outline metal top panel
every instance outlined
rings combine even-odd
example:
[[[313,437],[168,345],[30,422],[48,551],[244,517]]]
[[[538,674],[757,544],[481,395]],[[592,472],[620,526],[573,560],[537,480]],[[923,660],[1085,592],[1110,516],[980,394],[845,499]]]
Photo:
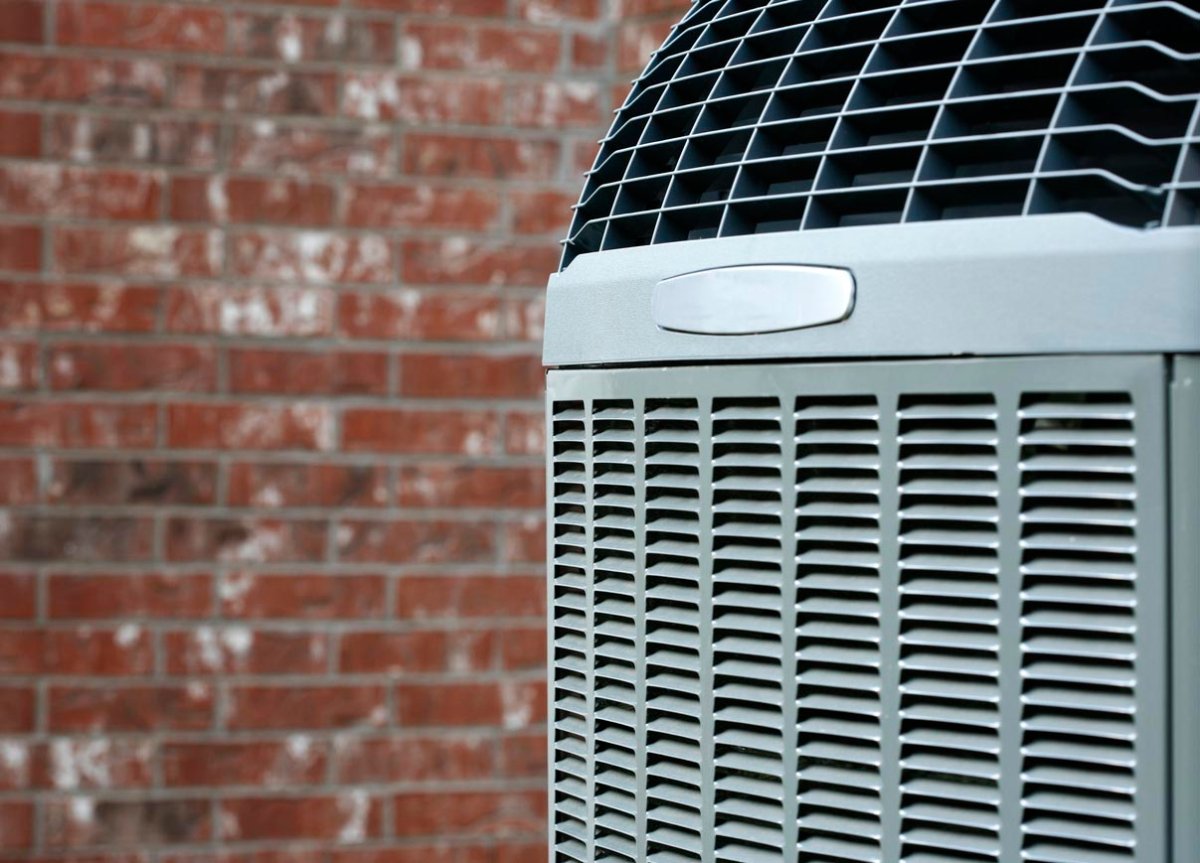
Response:
[[[768,234],[625,249],[581,256],[569,269],[550,278],[543,360],[550,367],[764,359],[792,359],[1200,351],[1200,228],[1148,232],[1120,227],[1090,215],[1062,214]],[[675,276],[704,269],[763,264],[843,268],[851,271],[856,285],[853,310],[844,321],[794,331],[745,335],[711,335],[668,331],[656,325],[652,308],[655,284]]]

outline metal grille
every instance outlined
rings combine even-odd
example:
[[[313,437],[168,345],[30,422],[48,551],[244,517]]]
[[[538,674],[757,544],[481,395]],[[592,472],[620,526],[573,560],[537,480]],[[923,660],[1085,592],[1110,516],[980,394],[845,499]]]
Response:
[[[601,146],[566,239],[563,267],[580,253],[691,239],[867,224],[1082,211],[1125,225],[1147,227],[1200,224],[1200,0],[698,0],[639,77]]]
[[[1164,370],[1160,358],[1119,357],[874,364],[557,372],[550,373],[553,785],[552,830],[555,861],[676,861],[842,863],[849,861],[1087,863],[1159,860],[1165,836],[1165,581],[1162,454]]]

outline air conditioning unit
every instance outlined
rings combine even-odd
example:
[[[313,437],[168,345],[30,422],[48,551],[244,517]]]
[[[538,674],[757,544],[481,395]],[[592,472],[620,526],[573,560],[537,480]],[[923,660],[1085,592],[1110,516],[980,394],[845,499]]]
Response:
[[[551,860],[731,863],[1195,863],[1200,856],[1200,4],[1197,0],[697,0],[635,83],[590,171],[548,300],[545,358],[548,371]]]

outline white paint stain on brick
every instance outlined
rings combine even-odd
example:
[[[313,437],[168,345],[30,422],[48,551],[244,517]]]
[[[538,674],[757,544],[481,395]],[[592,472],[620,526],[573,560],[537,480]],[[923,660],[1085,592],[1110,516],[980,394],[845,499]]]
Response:
[[[405,36],[400,40],[399,49],[400,64],[402,68],[411,69],[420,69],[423,59],[423,50],[420,40],[411,36]]]
[[[93,798],[84,796],[77,796],[72,798],[70,806],[70,814],[72,821],[81,826],[91,826],[95,819],[95,802]]]
[[[29,783],[30,777],[29,765],[30,761],[28,745],[22,742],[11,740],[0,741],[0,764],[3,768],[7,785],[19,788],[25,787]]]
[[[19,388],[23,383],[23,377],[18,345],[9,344],[0,346],[0,388],[7,389]]]
[[[360,843],[366,840],[367,821],[370,805],[370,800],[365,789],[354,789],[348,794],[342,795],[339,799],[339,808],[345,819],[339,834],[339,842],[346,844]]]
[[[141,633],[141,629],[137,624],[127,623],[122,625],[116,630],[114,638],[117,644],[122,647],[129,647],[135,644],[139,638]]]
[[[252,630],[243,626],[227,627],[222,633],[221,640],[226,650],[239,662],[244,661],[248,655],[254,643],[254,635]]]
[[[51,743],[49,749],[52,782],[58,790],[72,790],[84,787],[109,788],[112,783],[110,768],[110,743],[107,739],[84,740],[55,739]]]
[[[399,107],[400,101],[399,86],[395,77],[386,73],[371,73],[350,74],[345,83],[344,90],[344,103],[347,113],[353,116],[370,120],[380,119],[385,109],[394,113]]]
[[[530,725],[534,714],[535,700],[537,696],[535,688],[506,681],[501,685],[502,719],[503,727],[507,730],[522,729]]]
[[[206,186],[206,199],[215,219],[219,221],[228,221],[229,205],[224,176],[214,175],[208,179]]]
[[[287,15],[281,20],[277,40],[277,49],[281,58],[286,62],[293,63],[300,61],[303,56],[303,44],[300,24],[294,15]]]
[[[256,580],[253,573],[245,572],[226,573],[217,586],[218,598],[224,603],[229,603],[237,610],[241,610],[241,603],[247,593],[252,589]]]
[[[196,629],[193,636],[197,655],[200,662],[205,668],[212,670],[220,669],[222,662],[222,654],[214,630],[208,626],[201,626]]]

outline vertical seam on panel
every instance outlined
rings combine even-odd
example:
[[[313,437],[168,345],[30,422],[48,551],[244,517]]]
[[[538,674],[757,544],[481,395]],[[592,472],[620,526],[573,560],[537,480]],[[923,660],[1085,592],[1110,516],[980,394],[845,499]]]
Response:
[[[706,862],[715,860],[715,759],[714,732],[715,718],[713,634],[713,513],[712,418],[713,400],[710,396],[700,399],[698,414],[700,444],[699,465],[700,564],[698,573],[700,600],[700,691],[701,713],[700,764],[701,778],[701,859]]]
[[[634,471],[634,494],[635,560],[634,564],[635,594],[635,738],[635,777],[636,781],[635,818],[635,860],[646,860],[647,781],[646,684],[647,677],[646,604],[646,472],[645,399],[636,399],[634,403]]]
[[[899,451],[897,405],[897,393],[892,391],[879,392],[880,484],[880,597],[879,646],[880,668],[879,682],[880,740],[879,748],[880,770],[880,859],[886,863],[900,860],[900,754],[899,583]]]
[[[586,832],[586,857],[590,861],[595,859],[596,820],[595,801],[596,748],[595,727],[595,542],[594,416],[594,398],[588,397],[583,400],[585,476],[585,540],[586,546],[585,573],[587,645],[586,672],[586,736],[587,766],[585,811],[587,815]]]
[[[1019,859],[1022,846],[1022,676],[1021,594],[1022,590],[1019,415],[1020,390],[1015,387],[997,393],[997,423],[999,478],[999,572],[998,576],[1000,673],[999,688],[1000,751],[999,755],[1000,825],[1000,860],[1015,861]]]
[[[779,393],[781,425],[781,627],[781,645],[782,819],[781,847],[785,860],[798,849],[799,833],[799,789],[797,639],[797,570],[796,395],[788,391]]]

